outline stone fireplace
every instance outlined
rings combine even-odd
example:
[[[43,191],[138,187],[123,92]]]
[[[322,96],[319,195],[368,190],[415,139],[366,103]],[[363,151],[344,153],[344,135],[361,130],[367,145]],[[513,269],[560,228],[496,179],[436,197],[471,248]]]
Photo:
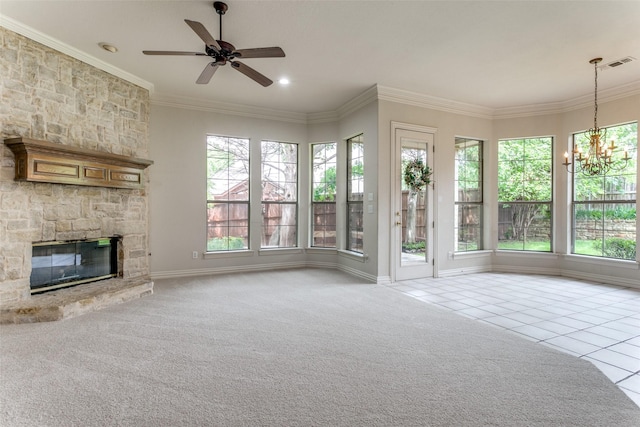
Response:
[[[16,154],[5,144],[0,143],[0,307],[4,321],[18,321],[16,313],[36,313],[26,321],[52,320],[103,306],[110,300],[121,301],[149,293],[154,285],[149,278],[148,215],[148,174],[140,174],[140,182],[130,186],[99,186],[69,183],[16,180]],[[148,130],[149,90],[141,87],[8,30],[0,26],[0,95],[0,140],[23,138],[41,141],[74,151],[101,153],[112,159],[145,159],[148,154]],[[32,245],[44,242],[99,239],[119,235],[121,277],[39,295],[31,295],[30,280],[33,264]],[[91,180],[97,177],[94,168],[87,173]],[[55,304],[58,308],[55,315],[41,314],[52,311]]]

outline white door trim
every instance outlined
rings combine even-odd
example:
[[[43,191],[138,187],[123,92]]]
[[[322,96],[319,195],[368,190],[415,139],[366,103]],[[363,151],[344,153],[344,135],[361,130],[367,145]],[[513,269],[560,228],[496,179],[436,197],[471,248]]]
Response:
[[[433,151],[429,154],[432,158],[433,201],[432,205],[433,213],[432,217],[434,222],[438,216],[437,212],[438,202],[437,172],[435,151],[437,128],[426,126],[395,121],[391,121],[390,132],[390,157],[391,161],[390,174],[390,192],[389,206],[395,207],[396,201],[395,187],[396,183],[396,177],[395,177],[397,157],[396,148],[396,134],[398,130],[404,130],[432,134],[433,136]],[[437,255],[438,241],[438,227],[433,227],[433,277],[438,277],[438,259]],[[396,282],[396,273],[398,252],[395,247],[390,252],[390,257],[389,261],[391,282]],[[389,230],[389,242],[395,241],[396,226],[391,226]],[[394,224],[396,220],[393,208],[389,220]]]

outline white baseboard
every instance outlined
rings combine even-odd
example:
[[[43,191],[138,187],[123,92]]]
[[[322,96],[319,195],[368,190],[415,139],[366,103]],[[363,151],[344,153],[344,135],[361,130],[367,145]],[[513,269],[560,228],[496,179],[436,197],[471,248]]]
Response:
[[[154,280],[169,278],[186,277],[225,274],[230,273],[256,271],[274,270],[290,268],[300,268],[308,266],[308,263],[304,262],[290,262],[284,263],[279,263],[259,264],[229,267],[220,267],[201,269],[179,270],[168,271],[152,272],[150,276]]]
[[[388,284],[392,283],[390,276],[374,276],[344,265],[338,265],[333,262],[290,262],[286,263],[275,263],[251,265],[239,267],[222,267],[202,269],[180,270],[153,272],[150,276],[152,280],[186,277],[213,275],[241,272],[275,270],[291,268],[322,268],[337,269],[355,277],[357,277],[372,283],[383,284]],[[595,282],[640,289],[637,280],[590,273],[584,273],[577,271],[564,269],[499,265],[483,266],[459,268],[439,271],[438,277],[449,277],[476,273],[497,272],[547,275],[568,277]]]
[[[154,280],[183,277],[214,275],[243,272],[275,270],[293,268],[322,268],[337,269],[351,275],[373,283],[378,283],[379,281],[377,277],[343,265],[339,266],[334,262],[306,262],[303,261],[299,262],[275,263],[247,265],[239,267],[220,267],[201,269],[180,270],[152,272],[150,276]],[[390,278],[388,278],[386,283],[390,283]]]
[[[533,267],[519,266],[499,265],[495,265],[488,271],[500,272],[513,273],[532,274],[545,275],[560,276],[562,271],[562,270],[558,268]]]
[[[640,289],[640,286],[637,279],[629,279],[617,277],[613,277],[609,275],[601,275],[590,273],[583,273],[578,271],[570,270],[562,270],[561,275],[565,277],[569,277],[588,281],[593,282],[598,282],[606,284],[613,285],[635,288],[636,289]]]
[[[338,264],[337,269],[353,276],[358,277],[372,283],[377,283],[377,277],[363,272],[344,265],[339,265]]]
[[[492,271],[491,266],[476,266],[470,267],[458,268],[446,270],[439,270],[437,277],[449,277],[468,274],[478,273],[491,272]]]
[[[305,264],[306,267],[319,268],[337,269],[337,264],[334,262],[325,262],[311,261],[307,261]]]
[[[391,284],[392,282],[392,280],[390,276],[378,276],[376,282],[377,284],[386,285]]]

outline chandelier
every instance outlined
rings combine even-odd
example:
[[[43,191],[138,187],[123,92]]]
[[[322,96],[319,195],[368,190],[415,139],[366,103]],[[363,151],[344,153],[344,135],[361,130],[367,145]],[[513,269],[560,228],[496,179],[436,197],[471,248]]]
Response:
[[[572,155],[575,166],[573,171],[568,167],[573,164],[569,160],[569,153],[565,151],[563,164],[569,173],[580,172],[587,176],[591,176],[604,175],[611,171],[620,171],[625,168],[630,158],[627,151],[625,150],[622,158],[617,160],[613,158],[617,147],[613,139],[607,146],[606,139],[606,129],[598,128],[597,119],[598,108],[597,87],[598,69],[597,64],[602,61],[602,58],[594,58],[588,62],[594,65],[595,76],[594,105],[594,126],[584,133],[590,142],[586,153],[574,142],[574,147]]]

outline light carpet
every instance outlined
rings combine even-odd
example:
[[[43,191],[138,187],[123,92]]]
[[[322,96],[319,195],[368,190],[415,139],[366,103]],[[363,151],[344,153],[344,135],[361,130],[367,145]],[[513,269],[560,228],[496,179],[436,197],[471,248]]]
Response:
[[[60,322],[0,326],[0,426],[634,426],[640,425],[640,409],[592,364],[421,302],[380,285],[369,284],[337,271],[314,269],[289,270],[156,281],[154,295]]]

